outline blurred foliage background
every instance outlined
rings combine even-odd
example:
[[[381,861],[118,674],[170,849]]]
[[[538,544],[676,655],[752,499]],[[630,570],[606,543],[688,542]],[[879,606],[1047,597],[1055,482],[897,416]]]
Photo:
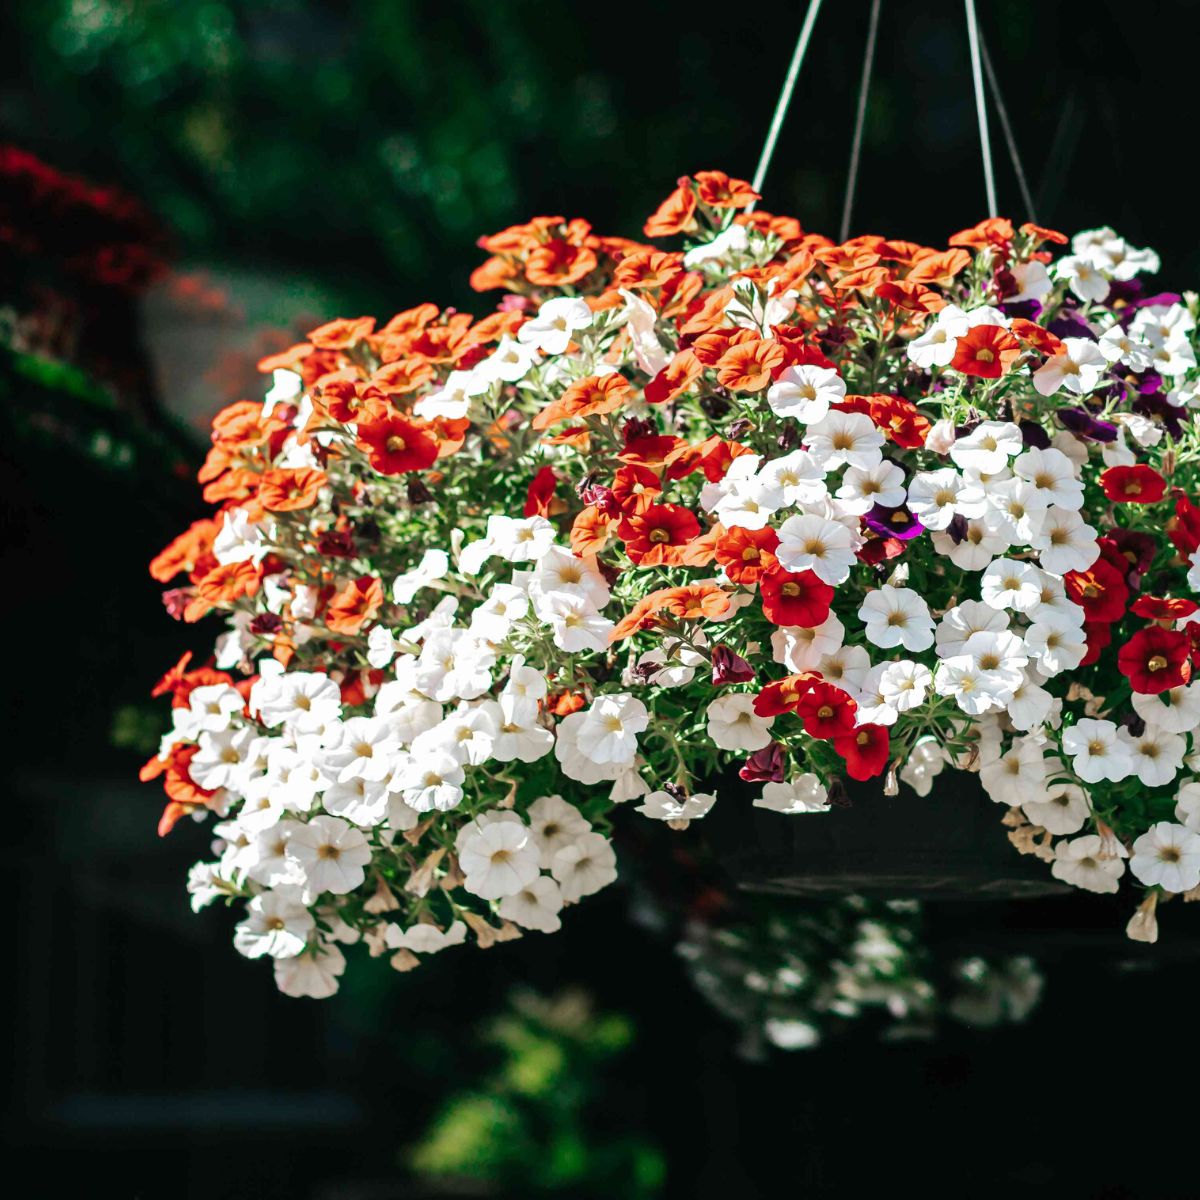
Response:
[[[7,644],[4,783],[14,822],[15,961],[6,1140],[37,1164],[38,1195],[78,1189],[143,1197],[350,1200],[460,1196],[773,1196],[782,1177],[805,1196],[867,1196],[909,1174],[934,1194],[1145,1197],[1194,1193],[1172,1158],[1139,1152],[1189,1136],[1190,1111],[1163,1106],[1139,1063],[1141,1028],[1181,1031],[1170,1057],[1187,1077],[1197,956],[1184,928],[1158,949],[1159,973],[1094,930],[1121,929],[1118,908],[1062,909],[1059,901],[926,910],[922,938],[948,956],[1033,951],[1048,976],[1045,1000],[1026,1026],[983,1031],[981,989],[935,1042],[878,1045],[876,1027],[794,1055],[739,1056],[747,1028],[811,1010],[790,914],[715,933],[690,923],[684,958],[671,953],[688,913],[663,908],[661,896],[682,894],[714,915],[683,840],[667,830],[633,832],[622,850],[636,882],[579,908],[561,933],[477,955],[436,958],[412,976],[352,971],[338,1000],[319,1007],[277,997],[266,974],[230,951],[228,913],[189,914],[181,881],[207,835],[185,828],[164,844],[153,836],[159,796],[133,782],[140,752],[157,727],[143,697],[188,636],[166,619],[143,565],[199,508],[190,478],[208,415],[258,387],[253,361],[333,315],[388,314],[426,299],[483,311],[495,301],[468,291],[477,237],[540,212],[587,217],[601,233],[633,234],[680,174],[709,166],[751,176],[805,5],[718,9],[666,0],[606,8],[548,0],[8,0],[0,9],[2,137],[63,171],[122,189],[145,207],[155,254],[171,267],[120,293],[75,285],[41,263],[0,256],[0,473]],[[1164,256],[1163,286],[1200,284],[1190,176],[1197,5],[981,0],[980,17],[1043,223],[1071,230],[1106,223]],[[962,5],[886,0],[852,229],[936,243],[985,214]],[[825,4],[767,182],[764,207],[833,233],[839,216],[869,2]],[[44,243],[75,229],[70,213],[4,213],[0,195],[0,236],[31,216]],[[1025,218],[997,124],[992,123],[1003,210]],[[1053,1117],[1021,1122],[1031,1087],[1052,1098]],[[1111,1153],[1085,1152],[1099,1127],[1119,1135]]]

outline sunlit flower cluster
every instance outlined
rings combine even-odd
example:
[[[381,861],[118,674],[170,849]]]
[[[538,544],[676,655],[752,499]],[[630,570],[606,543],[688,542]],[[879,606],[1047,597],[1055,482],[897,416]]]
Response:
[[[470,936],[482,945],[559,925],[561,911],[616,877],[610,830],[619,804],[679,830],[719,803],[722,770],[758,787],[756,805],[781,814],[828,814],[846,778],[927,794],[946,767],[977,772],[1020,850],[1040,856],[1057,879],[1093,891],[1115,891],[1126,874],[1147,890],[1129,932],[1153,940],[1158,899],[1200,886],[1200,689],[1190,681],[1199,650],[1200,508],[1196,506],[1196,298],[1147,294],[1137,277],[1158,262],[1105,228],[1068,239],[1052,230],[993,218],[953,236],[945,250],[869,235],[840,244],[757,210],[750,186],[714,170],[684,178],[646,224],[646,237],[682,240],[682,250],[595,235],[586,221],[545,216],[480,241],[490,256],[471,278],[477,290],[505,289],[497,309],[480,320],[426,303],[390,319],[337,319],[261,365],[273,380],[264,400],[238,402],[218,415],[200,481],[217,511],[182,534],[151,565],[172,615],[191,623],[217,611],[227,622],[209,665],[178,664],[159,685],[173,699],[173,726],[144,775],[162,775],[169,798],[163,831],[183,816],[216,815],[214,857],[193,869],[193,900],[244,899],[237,948],[274,959],[278,984],[290,994],[329,995],[344,967],[343,944],[359,941],[400,968]]]

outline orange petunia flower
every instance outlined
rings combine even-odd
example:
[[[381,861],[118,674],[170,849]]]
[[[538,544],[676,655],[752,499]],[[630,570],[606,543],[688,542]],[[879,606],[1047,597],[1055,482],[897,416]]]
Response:
[[[669,194],[645,223],[644,232],[647,237],[667,237],[696,229],[695,217],[696,199],[689,177],[685,176],[678,179],[676,189]]]
[[[384,596],[382,585],[378,578],[367,575],[352,581],[334,595],[327,606],[324,616],[325,624],[331,631],[346,635],[356,635],[364,624],[375,617],[382,607]]]
[[[616,519],[605,514],[592,504],[582,510],[575,518],[570,532],[569,539],[572,551],[581,557],[598,555],[606,546],[614,530]]]
[[[728,594],[716,584],[704,583],[658,590],[642,598],[635,606],[616,626],[610,636],[610,642],[620,641],[641,630],[650,629],[662,622],[658,614],[666,612],[680,620],[715,619],[728,615],[730,602]]]
[[[268,471],[262,476],[257,497],[262,507],[270,511],[294,511],[310,507],[314,504],[320,491],[329,482],[324,472],[311,468],[289,469],[276,468]]]
[[[781,345],[775,340],[758,339],[731,347],[722,357],[717,365],[719,383],[733,391],[756,392],[768,386],[772,379],[772,371],[783,366],[785,354]]]
[[[510,259],[498,256],[492,256],[471,272],[468,282],[473,291],[480,292],[499,289],[517,290],[514,285],[523,279],[519,264]]]
[[[749,182],[729,176],[722,171],[699,171],[694,176],[700,200],[708,206],[718,208],[743,208],[761,198]]]
[[[1055,335],[1037,323],[1021,318],[1016,318],[1011,323],[1010,331],[1024,344],[1050,357],[1062,350],[1062,341]]]
[[[219,564],[206,574],[197,585],[197,596],[211,605],[221,603],[231,603],[245,596],[254,595],[258,590],[261,579],[261,570],[248,560],[226,564]]]
[[[559,287],[577,282],[596,269],[598,262],[595,252],[588,247],[575,245],[561,238],[554,238],[530,252],[525,264],[526,278],[536,286]]]
[[[964,249],[953,249],[945,251],[938,251],[931,249],[922,249],[914,256],[911,267],[905,277],[906,281],[928,285],[932,284],[944,287],[952,283],[955,277],[971,263],[971,257]]]
[[[1066,235],[1058,231],[1037,225],[1029,221],[1020,226],[1020,232],[1033,238],[1036,245],[1046,241],[1057,244],[1067,244],[1069,239]]]
[[[1006,250],[1014,235],[1012,223],[1006,218],[992,217],[980,222],[974,227],[960,231],[947,240],[950,247],[962,247],[979,250],[989,247]]]
[[[672,401],[689,391],[703,372],[703,367],[691,349],[682,351],[645,386],[644,399],[651,404],[660,404]]]
[[[621,260],[613,274],[613,285],[618,288],[635,289],[652,289],[664,287],[683,274],[683,254],[652,250],[630,254]]]
[[[634,465],[622,465],[616,472],[611,489],[614,497],[624,513],[643,513],[656,502],[654,498],[662,493],[663,488],[658,474],[646,467]]]
[[[717,542],[715,556],[717,561],[724,569],[727,576],[735,583],[752,585],[758,581],[762,575],[778,565],[775,551],[779,543],[778,535],[772,528],[755,529],[733,528],[726,530]]]
[[[375,328],[375,319],[370,317],[361,317],[353,319],[339,318],[327,323],[308,333],[308,340],[315,346],[322,349],[348,349],[369,336]]]
[[[211,557],[213,544],[220,527],[219,521],[203,518],[192,523],[188,529],[179,535],[150,562],[149,571],[152,578],[161,583],[167,583],[181,572],[190,575],[195,571],[198,564]]]
[[[397,415],[358,425],[358,445],[368,453],[372,467],[381,474],[394,475],[426,469],[434,463],[438,456],[438,444],[425,425]]]
[[[617,371],[603,376],[591,376],[577,381],[568,388],[560,398],[552,402],[534,416],[531,424],[534,429],[542,430],[560,421],[613,412],[620,408],[629,398],[631,391],[628,381]]]
[[[434,371],[432,364],[422,358],[414,357],[389,361],[371,376],[371,384],[387,395],[404,395],[412,392],[433,379]]]
[[[969,330],[967,334],[957,338],[956,352],[949,366],[963,374],[988,378],[1000,378],[1021,354],[1021,347],[1016,338],[1004,328],[992,325],[979,325]]]
[[[643,511],[625,514],[618,527],[618,534],[625,542],[625,550],[631,561],[640,565],[681,565],[683,548],[700,534],[700,525],[694,513],[685,507],[671,504],[652,504]]]
[[[912,313],[929,313],[936,312],[945,307],[946,301],[940,294],[918,282],[911,280],[889,280],[879,284],[875,289],[876,296],[887,301],[896,307]]]

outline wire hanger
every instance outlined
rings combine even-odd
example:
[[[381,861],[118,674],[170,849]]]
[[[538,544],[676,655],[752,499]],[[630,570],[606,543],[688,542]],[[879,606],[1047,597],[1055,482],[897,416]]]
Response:
[[[975,0],[964,0],[973,85],[988,215],[998,215],[997,194],[987,110],[987,92],[991,94],[1024,205],[1030,218],[1036,221],[1033,200],[995,72],[978,24]],[[865,49],[860,81],[840,230],[840,241],[848,239],[856,192],[871,78],[873,70],[882,0],[871,0]],[[807,52],[822,0],[810,0],[753,179],[754,191],[761,192],[794,91],[799,72]],[[753,211],[754,202],[745,211]]]

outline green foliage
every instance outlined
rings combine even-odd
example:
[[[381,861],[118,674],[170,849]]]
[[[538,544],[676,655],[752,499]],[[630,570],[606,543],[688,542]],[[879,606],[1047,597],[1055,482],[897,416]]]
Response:
[[[612,1069],[632,1046],[634,1028],[622,1015],[595,1013],[586,994],[572,990],[547,999],[525,989],[513,993],[507,1010],[486,1025],[480,1038],[495,1057],[495,1065],[475,1083],[448,1098],[420,1140],[406,1152],[407,1161],[418,1174],[500,1185],[534,1193],[565,1193],[573,1196],[616,1195],[633,1199],[658,1195],[666,1171],[660,1153],[634,1129],[613,1128],[609,1085]]]

